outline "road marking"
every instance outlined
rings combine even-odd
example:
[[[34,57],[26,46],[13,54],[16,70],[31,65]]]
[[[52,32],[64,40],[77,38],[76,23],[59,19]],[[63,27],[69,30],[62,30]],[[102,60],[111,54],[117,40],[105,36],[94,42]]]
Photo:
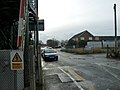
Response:
[[[69,82],[73,82],[71,78],[69,78],[65,73],[62,73],[58,74],[58,76],[62,82],[62,83]]]
[[[90,86],[89,86],[88,90],[96,90],[94,86],[92,85]]]
[[[72,80],[80,90],[84,90],[76,81],[72,76],[61,68],[60,67],[58,68],[72,79]]]
[[[104,67],[102,67],[103,69],[113,76],[117,79],[120,80],[120,78],[118,77],[119,76],[111,72],[107,69]]]
[[[119,68],[112,66],[104,64],[99,63],[95,63],[95,64],[104,66],[116,69],[120,70]]]
[[[68,71],[70,74],[75,80],[76,81],[84,81],[85,79],[79,75],[72,69],[68,69]],[[92,85],[88,85],[88,90],[96,90],[94,86],[95,85],[90,84]]]
[[[85,80],[85,79],[78,75],[74,70],[70,69],[68,69],[68,71],[71,75],[72,76],[73,76],[76,81],[81,81]]]
[[[97,64],[98,65],[102,68],[107,72],[117,79],[118,80],[120,81],[120,77],[117,75],[111,72],[103,66],[103,68],[101,65]]]

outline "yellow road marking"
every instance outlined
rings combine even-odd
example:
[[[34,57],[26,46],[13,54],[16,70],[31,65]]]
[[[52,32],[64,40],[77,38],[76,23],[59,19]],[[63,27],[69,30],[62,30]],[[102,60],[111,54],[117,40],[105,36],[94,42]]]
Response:
[[[61,68],[58,68],[72,79],[72,80],[80,90],[85,90],[77,83],[79,82],[76,82],[74,78],[68,73]]]
[[[69,74],[77,81],[84,81],[85,79],[81,76],[76,73],[73,69],[68,69]],[[91,85],[88,85],[88,90],[96,90],[93,84],[89,84]]]
[[[89,90],[96,90],[94,86],[95,85],[90,85],[88,89]]]
[[[81,81],[86,80],[84,78],[79,75],[72,69],[68,69],[68,71],[70,74],[70,76],[71,74],[73,78],[77,81]]]

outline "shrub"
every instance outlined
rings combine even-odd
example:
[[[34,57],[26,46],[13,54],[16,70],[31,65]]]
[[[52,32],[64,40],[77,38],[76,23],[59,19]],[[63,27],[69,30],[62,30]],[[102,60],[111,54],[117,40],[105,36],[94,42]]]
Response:
[[[91,54],[95,53],[93,54],[98,53],[105,53],[107,51],[105,49],[97,48],[96,48],[89,50],[84,50],[84,48],[76,48],[74,49],[62,49],[61,51],[70,53],[81,54]]]

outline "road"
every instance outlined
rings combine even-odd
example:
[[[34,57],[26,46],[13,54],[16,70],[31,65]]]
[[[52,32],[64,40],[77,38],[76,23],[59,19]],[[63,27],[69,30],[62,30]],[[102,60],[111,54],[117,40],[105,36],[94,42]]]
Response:
[[[98,54],[82,55],[78,55],[62,52],[58,50],[59,59],[58,61],[46,62],[43,61],[43,68],[45,83],[45,90],[120,90],[120,60],[108,59],[107,59],[105,54]]]

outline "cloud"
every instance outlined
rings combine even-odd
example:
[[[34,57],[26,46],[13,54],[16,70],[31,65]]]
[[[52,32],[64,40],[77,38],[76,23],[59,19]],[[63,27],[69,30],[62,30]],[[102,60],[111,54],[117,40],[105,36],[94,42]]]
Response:
[[[118,6],[120,4],[119,0],[108,0],[110,1],[104,0],[91,0],[93,1],[87,0],[40,0],[39,13],[40,18],[44,18],[45,22],[45,31],[41,32],[40,33],[40,39],[44,41],[44,43],[47,39],[51,38],[55,38],[58,40],[63,40],[71,38],[72,36],[85,30],[87,30],[91,33],[96,36],[96,35],[101,36],[105,36],[103,35],[109,36],[113,35],[114,37],[114,17],[113,6],[116,1],[117,5],[117,24],[118,35],[120,35],[119,29],[120,23],[118,23],[120,20],[120,14],[119,9],[120,11],[120,6]]]

